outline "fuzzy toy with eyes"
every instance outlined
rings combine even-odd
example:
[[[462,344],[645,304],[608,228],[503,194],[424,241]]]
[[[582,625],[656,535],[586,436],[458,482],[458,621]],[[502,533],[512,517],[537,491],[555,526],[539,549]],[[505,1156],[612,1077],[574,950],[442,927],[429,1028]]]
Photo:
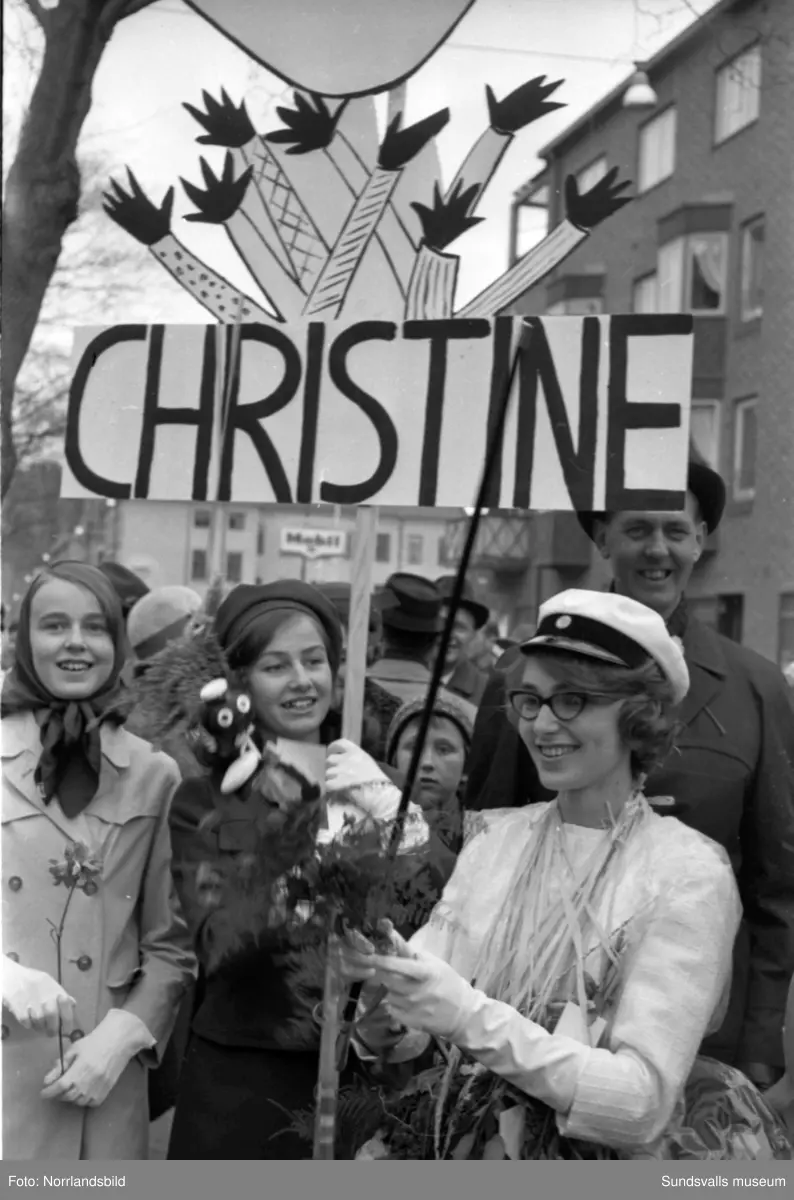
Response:
[[[201,751],[200,756],[209,766],[226,767],[221,784],[221,791],[225,794],[236,791],[251,779],[260,764],[261,756],[252,738],[253,727],[251,698],[248,694],[231,686],[226,679],[220,678],[210,682],[201,689],[200,698],[202,705],[198,735]]]

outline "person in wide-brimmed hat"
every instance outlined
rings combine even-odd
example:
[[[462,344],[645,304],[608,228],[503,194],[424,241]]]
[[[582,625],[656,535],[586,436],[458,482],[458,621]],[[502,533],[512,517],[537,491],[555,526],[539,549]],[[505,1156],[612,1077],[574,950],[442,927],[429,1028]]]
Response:
[[[373,602],[380,612],[383,632],[381,658],[368,669],[368,676],[394,695],[402,702],[423,696],[427,691],[431,678],[429,666],[443,623],[441,613],[443,596],[435,584],[421,576],[402,572],[391,575],[384,589],[373,598]]]
[[[476,666],[467,656],[467,650],[476,634],[487,624],[490,614],[488,608],[477,600],[470,584],[464,580],[462,595],[456,610],[453,627],[445,659],[443,683],[448,690],[461,696],[475,705],[479,704],[487,683],[487,675]],[[436,585],[444,598],[442,609],[442,618],[446,618],[456,581],[455,575],[443,575],[436,580]]]
[[[676,754],[649,774],[645,795],[662,815],[672,815],[726,847],[737,872],[745,915],[737,943],[731,1000],[724,1025],[706,1044],[706,1053],[741,1068],[759,1085],[773,1084],[783,1070],[782,1026],[788,982],[794,970],[794,714],[789,690],[777,666],[700,622],[687,611],[685,588],[704,550],[706,538],[718,528],[727,495],[721,476],[694,457],[689,466],[685,510],[672,512],[579,513],[579,521],[613,571],[613,591],[646,604],[663,618],[670,633],[681,637],[691,677],[691,689],[678,714],[685,731]],[[523,743],[503,713],[509,673],[520,660],[520,652],[507,649],[487,689],[478,714],[469,765],[466,807],[478,810],[549,799]]]

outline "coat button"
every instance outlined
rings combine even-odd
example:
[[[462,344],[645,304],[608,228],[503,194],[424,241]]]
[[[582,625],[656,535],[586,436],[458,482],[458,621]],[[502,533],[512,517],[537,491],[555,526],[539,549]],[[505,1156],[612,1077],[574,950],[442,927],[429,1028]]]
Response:
[[[96,883],[92,880],[88,880],[83,889],[84,893],[88,896],[92,896],[96,894],[98,890]]]
[[[89,970],[93,964],[91,957],[87,955],[81,955],[76,961],[77,968],[84,972]]]
[[[8,885],[11,891],[18,892],[22,887],[22,879],[17,876],[11,876],[8,881]]]
[[[0,1038],[3,1040],[7,1039],[9,1035],[9,1027],[3,1024],[0,1028]]]
[[[5,955],[11,962],[19,963],[19,955],[14,952],[9,952]]]
[[[80,1040],[85,1036],[82,1030],[77,1029],[72,1032],[69,1036],[70,1042],[74,1043]]]

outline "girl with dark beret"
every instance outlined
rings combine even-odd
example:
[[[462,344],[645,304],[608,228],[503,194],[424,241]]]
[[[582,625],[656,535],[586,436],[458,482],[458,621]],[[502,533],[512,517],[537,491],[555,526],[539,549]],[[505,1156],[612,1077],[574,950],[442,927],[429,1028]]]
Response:
[[[258,927],[231,886],[214,890],[205,883],[214,868],[228,881],[228,866],[257,848],[256,821],[268,800],[254,789],[245,797],[219,794],[219,780],[210,773],[182,781],[170,808],[174,877],[194,939],[204,974],[182,1071],[168,1157],[174,1159],[298,1159],[311,1157],[311,1146],[290,1129],[297,1112],[313,1109],[318,1069],[319,1028],[312,1015],[323,993],[324,939],[297,947],[284,931]],[[362,810],[380,816],[384,797],[399,798],[399,791],[371,758],[351,743],[337,740],[339,718],[333,703],[343,644],[342,626],[334,605],[319,590],[298,580],[238,586],[226,597],[215,616],[215,632],[229,668],[251,697],[257,744],[278,739],[330,748],[325,788],[343,788]]]

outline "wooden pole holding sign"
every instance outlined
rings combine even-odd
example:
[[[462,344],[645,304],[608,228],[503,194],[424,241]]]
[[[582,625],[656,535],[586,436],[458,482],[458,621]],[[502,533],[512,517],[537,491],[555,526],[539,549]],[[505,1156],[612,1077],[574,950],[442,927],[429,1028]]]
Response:
[[[363,720],[363,705],[369,633],[370,604],[372,588],[372,577],[378,522],[379,509],[375,506],[361,506],[357,511],[352,564],[350,610],[345,678],[342,736],[356,742],[360,742]]]
[[[363,709],[367,656],[371,588],[378,519],[378,507],[358,507],[355,528],[351,577],[351,592],[342,725],[342,736],[356,742],[360,741],[363,722]],[[337,1055],[340,1038],[340,1017],[344,994],[329,945],[325,971],[314,1134],[313,1160],[334,1160],[334,1151],[339,1074]]]

